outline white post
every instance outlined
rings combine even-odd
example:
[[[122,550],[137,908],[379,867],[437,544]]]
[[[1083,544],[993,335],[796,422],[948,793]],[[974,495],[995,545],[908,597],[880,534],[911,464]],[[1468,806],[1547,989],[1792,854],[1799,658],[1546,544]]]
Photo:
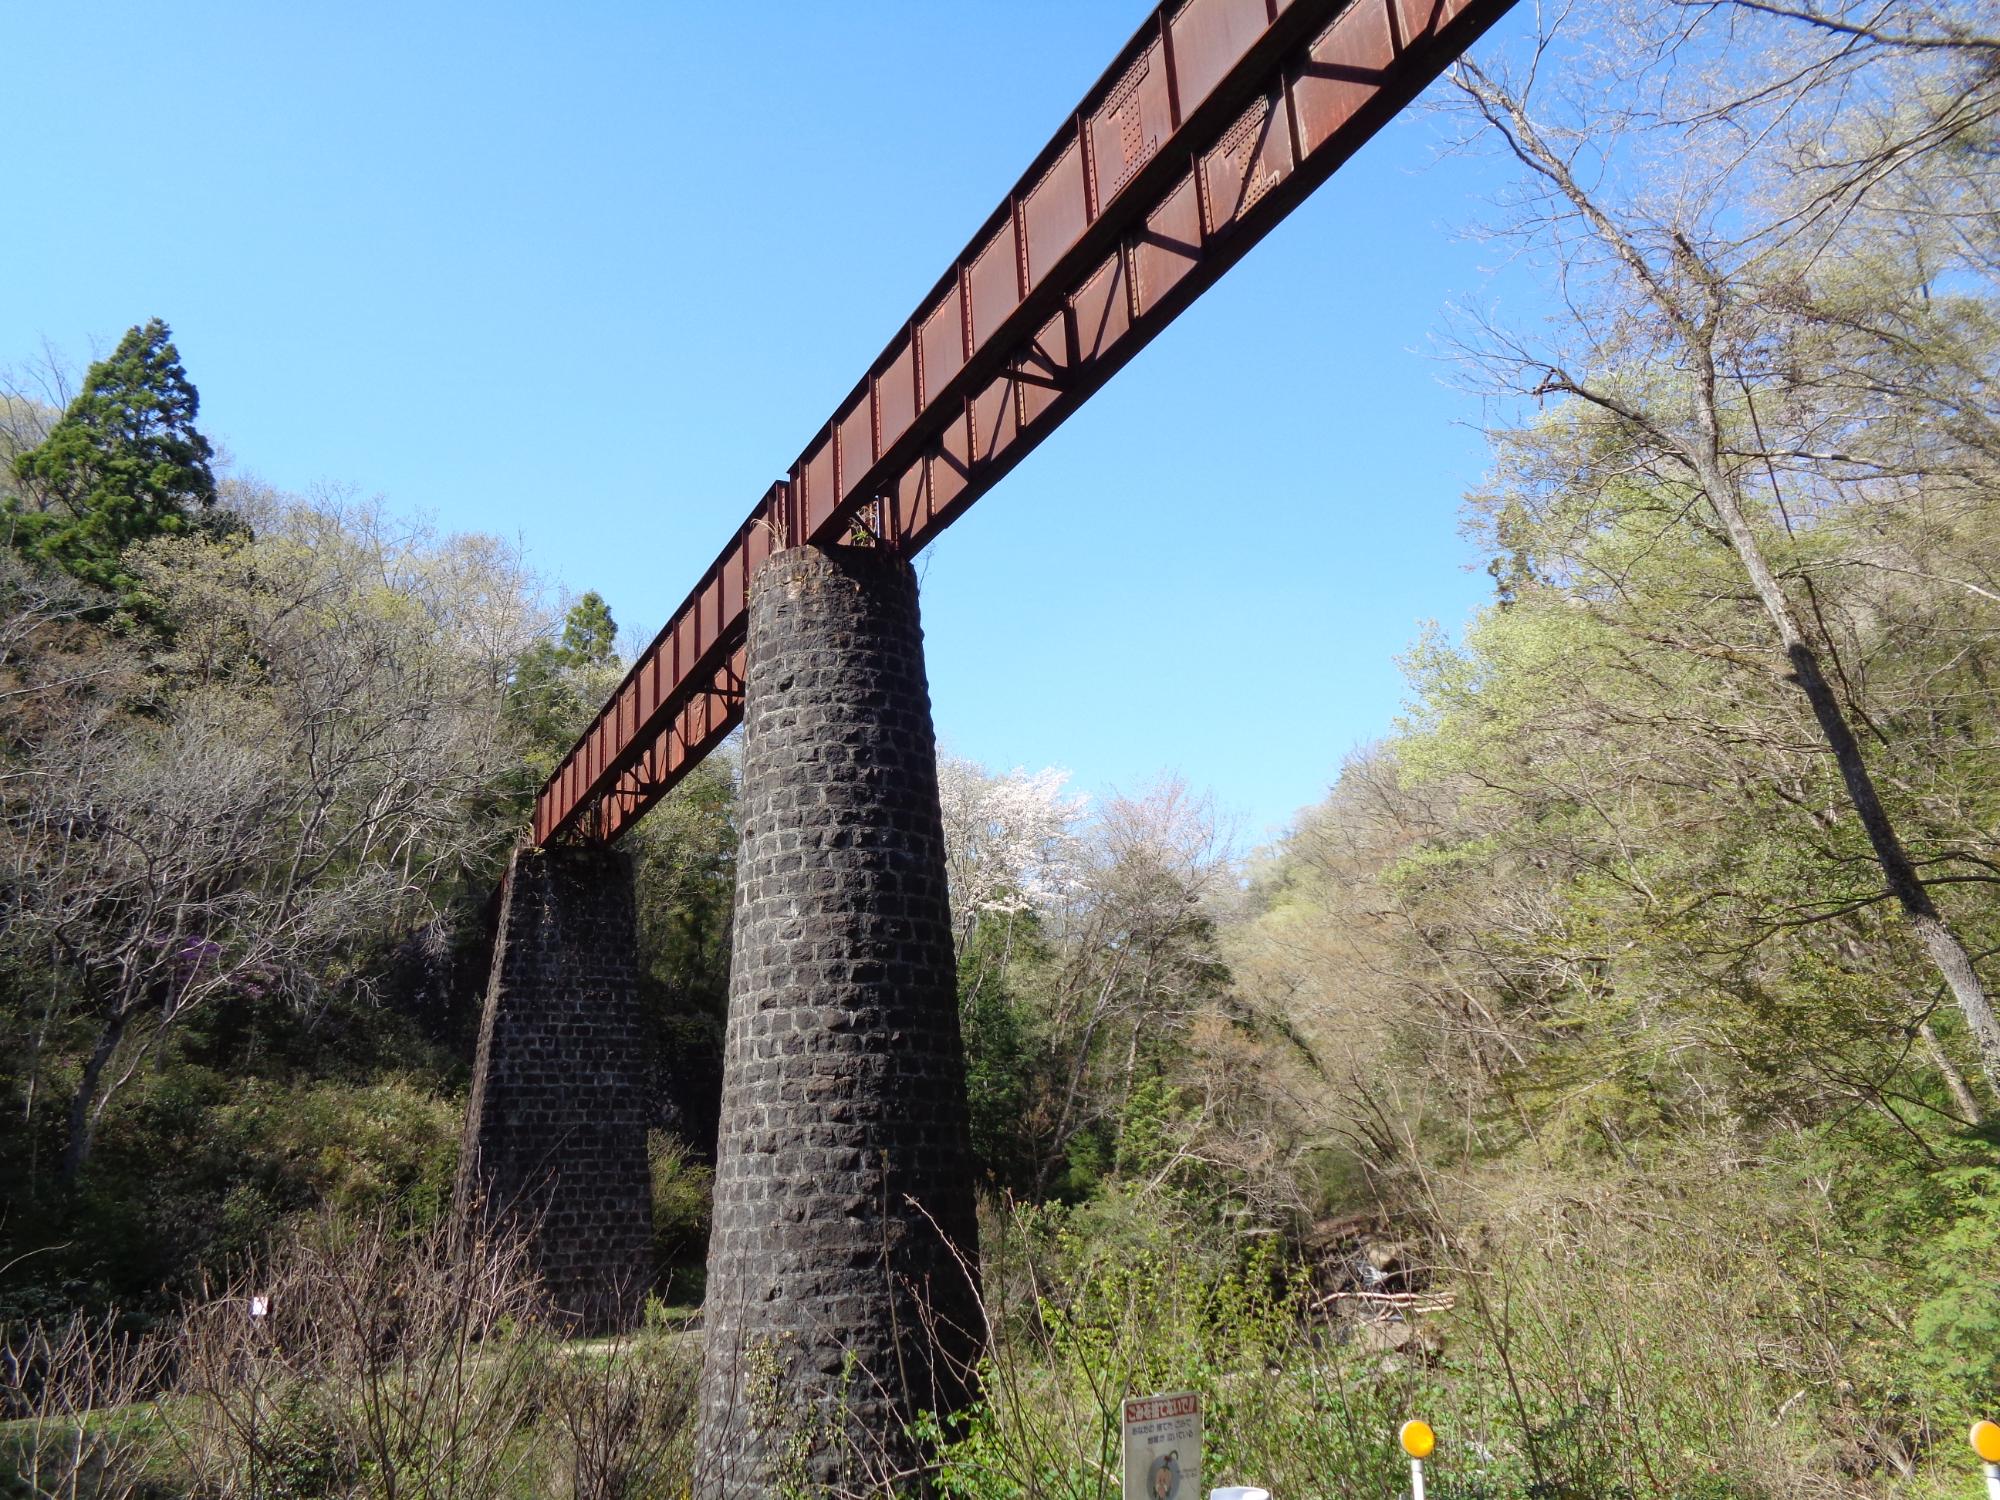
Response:
[[[1988,1500],[2000,1500],[2000,1464],[1992,1463],[1987,1463],[1983,1466],[1986,1482]]]
[[[1426,1500],[1422,1460],[1412,1458],[1410,1462],[1412,1481],[1412,1500]],[[1996,1491],[1991,1500],[2000,1500],[2000,1491]],[[1995,1472],[1989,1467],[1989,1474]]]

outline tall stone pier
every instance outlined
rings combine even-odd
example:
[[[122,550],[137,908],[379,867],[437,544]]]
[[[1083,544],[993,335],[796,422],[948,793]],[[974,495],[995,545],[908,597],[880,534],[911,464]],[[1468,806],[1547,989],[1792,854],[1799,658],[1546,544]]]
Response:
[[[697,1495],[715,1500],[787,1491],[875,1490],[886,1477],[914,1474],[922,1458],[903,1433],[911,1416],[962,1407],[979,1345],[975,1202],[935,758],[914,573],[887,549],[798,547],[770,557],[752,578],[740,809],[741,825],[719,1154],[707,1285]]]
[[[529,1236],[536,1265],[557,1308],[579,1332],[612,1332],[634,1324],[652,1275],[650,1175],[647,1161],[643,1039],[638,1000],[635,907],[630,860],[604,847],[518,849],[506,877],[457,1181],[460,1211],[507,1223]]]

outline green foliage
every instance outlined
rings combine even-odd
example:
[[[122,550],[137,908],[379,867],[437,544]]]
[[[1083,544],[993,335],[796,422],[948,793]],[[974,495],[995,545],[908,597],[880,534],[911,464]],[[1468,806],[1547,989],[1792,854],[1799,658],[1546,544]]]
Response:
[[[690,1173],[694,1156],[713,1160],[719,1111],[736,855],[734,768],[727,752],[718,751],[692,770],[621,842],[633,857],[643,1004],[651,1052],[662,1075],[662,1092],[674,1102],[673,1124]],[[698,1283],[706,1238],[705,1209],[697,1231],[691,1218],[668,1259],[678,1296]]]
[[[1457,640],[1432,631],[1410,652],[1409,718],[1237,886],[1209,818],[1172,784],[1084,826],[1054,778],[960,776],[943,811],[954,832],[958,988],[995,1338],[982,1402],[946,1430],[940,1492],[999,1498],[1116,1493],[1117,1408],[1125,1395],[1173,1387],[1201,1393],[1211,1482],[1252,1481],[1285,1496],[1390,1495],[1405,1477],[1395,1427],[1420,1412],[1438,1426],[1431,1492],[1446,1500],[1804,1500],[1956,1492],[1963,1424],[2000,1390],[1998,1076],[1936,992],[1928,958],[1885,900],[1878,844],[1801,695],[1802,634],[1862,746],[1883,807],[1964,947],[1983,967],[2000,948],[2000,344],[1988,175],[1994,72],[1956,20],[1898,52],[1889,85],[1865,74],[1887,43],[1870,25],[1762,33],[1771,7],[1608,7],[1653,44],[1596,48],[1673,59],[1677,76],[1621,116],[1602,211],[1533,199],[1578,316],[1542,359],[1525,341],[1498,359],[1532,371],[1534,414],[1495,449],[1467,528],[1488,559],[1496,600]],[[184,1285],[315,1209],[340,1216],[284,1356],[319,1334],[318,1306],[365,1315],[302,1377],[238,1319],[212,1365],[211,1421],[252,1376],[269,1398],[262,1456],[222,1450],[211,1475],[261,1462],[261,1494],[381,1489],[437,1432],[475,1434],[443,1463],[532,1451],[535,1493],[678,1491],[678,1401],[640,1362],[554,1366],[519,1301],[474,1341],[447,1319],[430,1369],[504,1378],[509,1405],[441,1421],[412,1407],[393,1322],[459,1257],[411,1256],[444,1214],[456,1149],[456,1103],[406,1053],[416,1029],[368,1018],[387,956],[482,898],[501,829],[578,735],[618,676],[615,624],[586,593],[553,631],[517,579],[454,591],[439,580],[495,576],[472,552],[357,542],[342,519],[219,546],[196,398],[161,324],[134,330],[61,417],[12,399],[0,412],[16,553],[0,585],[0,1157],[30,1187],[8,1218],[6,1310],[34,1317]],[[719,757],[690,776],[629,840],[636,856],[646,998],[681,1135],[651,1141],[662,1259],[687,1271],[705,1237],[712,1189],[704,1139],[713,1108],[734,885],[735,785]],[[780,1440],[780,1493],[823,1418],[773,1408],[775,1364],[750,1382]],[[148,644],[92,626],[117,602],[175,627]],[[402,1414],[408,1442],[368,1453],[358,1410]],[[1602,90],[1566,86],[1563,43],[1538,60],[1558,111]],[[99,1154],[66,1193],[45,1186],[100,1120]],[[383,831],[424,771],[427,816]]]
[[[656,1263],[667,1272],[670,1297],[685,1297],[684,1284],[700,1288],[712,1216],[714,1169],[695,1160],[687,1145],[667,1132],[655,1130],[648,1133],[647,1149],[651,1186],[652,1221]]]
[[[1002,1226],[1001,1242],[989,1253],[1004,1271],[987,1290],[1000,1335],[981,1374],[986,1399],[950,1431],[931,1430],[944,1440],[939,1485],[943,1493],[986,1500],[1025,1494],[1102,1499],[1119,1494],[1120,1413],[1127,1395],[1193,1389],[1204,1408],[1204,1487],[1245,1482],[1304,1497],[1392,1493],[1403,1468],[1395,1451],[1394,1426],[1415,1410],[1427,1410],[1428,1380],[1414,1367],[1375,1369],[1331,1343],[1311,1313],[1307,1284],[1286,1274],[1267,1238],[1246,1255],[1218,1254],[1160,1219],[1134,1218],[1133,1234],[1110,1244],[1061,1215],[1025,1214]]]
[[[589,591],[571,606],[556,637],[538,639],[519,655],[510,674],[505,701],[507,718],[528,751],[532,780],[538,785],[580,735],[617,679],[616,625],[603,598]]]
[[[1787,1282],[1822,1308],[1829,1341],[1839,1348],[1850,1395],[1841,1405],[1852,1417],[1828,1419],[1844,1440],[1877,1449],[1950,1452],[1971,1420],[1986,1409],[2000,1383],[2000,1337],[1992,1293],[2000,1259],[2000,1180],[1990,1134],[1897,1123],[1873,1113],[1842,1120],[1792,1144],[1775,1180],[1815,1193],[1825,1210],[1784,1241]]]
[[[410,1231],[428,1229],[449,1210],[459,1142],[461,1109],[424,1080],[387,1073],[365,1081],[259,1078],[177,1063],[136,1093],[108,1122],[96,1173],[70,1198],[18,1199],[9,1229],[19,1245],[39,1251],[21,1262],[0,1286],[0,1314],[32,1315],[68,1303],[159,1311],[204,1274],[257,1250],[298,1215],[330,1208],[351,1215],[380,1215]]]
[[[728,754],[718,752],[694,767],[624,842],[634,851],[642,968],[662,990],[672,1013],[721,1020],[726,1003],[729,932],[734,891],[736,844],[734,767]]]
[[[1136,1178],[1161,1180],[1179,1161],[1189,1112],[1179,1089],[1160,1075],[1139,1078],[1129,1092],[1120,1119],[1117,1148],[1117,1166],[1122,1174]]]
[[[1139,800],[1113,799],[1079,842],[1074,812],[1062,812],[1060,829],[1031,838],[1009,828],[1005,803],[1035,800],[1050,777],[984,778],[984,802],[966,792],[983,782],[958,764],[948,780],[960,805],[954,837],[970,841],[954,855],[954,900],[963,903],[968,888],[983,890],[983,904],[959,911],[958,980],[961,1029],[966,1045],[975,1154],[989,1188],[1024,1199],[1082,1201],[1133,1175],[1154,1176],[1169,1167],[1160,1131],[1128,1160],[1119,1145],[1129,1123],[1142,1133],[1159,1125],[1150,1081],[1165,1079],[1169,1093],[1186,1068],[1200,1065],[1193,1035],[1228,1033],[1242,1021],[1226,1007],[1228,972],[1219,957],[1212,902],[1222,889],[1224,865],[1209,808],[1176,782],[1164,782]],[[1005,868],[1026,859],[1043,872],[1032,881],[1002,879]],[[1181,1146],[1197,1131],[1192,1124],[1176,1138]],[[1019,894],[1024,883],[1036,886],[1034,900]]]
[[[1031,964],[1029,952],[1040,947],[1032,914],[1012,913],[979,922],[958,957],[958,979],[961,1033],[965,1050],[972,1150],[985,1183],[997,1191],[1020,1193],[1031,1190],[1037,1161],[1034,1145],[1025,1131],[1035,1082],[1032,1071],[1036,1060],[1031,1011],[1014,989]]]
[[[1393,751],[1399,799],[1428,801],[1429,835],[1400,851],[1387,877],[1391,894],[1431,938],[1442,969],[1474,984],[1492,1011],[1534,1038],[1531,1052],[1515,1049],[1507,1104],[1544,1135],[1615,1152],[1617,1141],[1716,1123],[1806,1117],[1904,1068],[1916,1002],[1904,974],[1924,959],[1881,903],[1881,873],[1779,657],[1757,641],[1760,625],[1729,578],[1730,554],[1665,503],[1623,484],[1617,507],[1580,519],[1571,493],[1493,503],[1506,546],[1544,560],[1561,582],[1522,582],[1455,647],[1430,636],[1406,662],[1419,701]],[[1902,644],[1870,658],[1885,773],[1893,799],[1906,839],[1948,864],[1999,787],[1992,739],[1935,733],[1935,720],[1901,738],[1887,732],[1907,691],[1934,692],[1994,644],[1955,633],[1949,660],[1920,643],[1956,604],[1940,598],[1906,621]],[[1809,572],[1862,542],[1839,514],[1770,544],[1781,565]],[[1557,412],[1510,440],[1537,458],[1584,444],[1576,413]],[[1951,693],[1991,704],[1990,678],[1972,672]],[[1992,919],[1971,907],[1959,919],[1976,940]],[[1879,536],[1901,523],[1877,511],[1866,519]]]
[[[171,635],[124,635],[96,620],[80,588],[7,562],[0,588],[10,674],[0,728],[11,835],[1,876],[11,941],[0,952],[0,1019],[28,1045],[6,1049],[0,1072],[13,1101],[0,1132],[10,1195],[0,1299],[15,1309],[115,1303],[150,1310],[305,1207],[327,1202],[423,1224],[448,1202],[458,1130],[457,1106],[440,1092],[457,1067],[422,1039],[428,1020],[400,978],[405,958],[465,900],[483,901],[493,850],[515,834],[489,798],[509,757],[497,724],[500,680],[491,656],[512,629],[505,559],[477,544],[402,532],[372,514],[270,505],[254,538],[159,537],[124,554]]]
[[[336,1411],[330,1410],[324,1396],[309,1383],[302,1382],[281,1389],[268,1415],[266,1428],[260,1437],[254,1482],[274,1500],[311,1500],[352,1489],[360,1477],[343,1449]]]
[[[565,616],[557,652],[562,664],[575,667],[601,667],[616,662],[616,626],[606,602],[596,591],[586,591]]]
[[[252,1083],[212,1114],[211,1130],[219,1148],[243,1163],[243,1187],[253,1183],[263,1199],[284,1210],[326,1206],[346,1215],[387,1215],[413,1228],[428,1228],[449,1210],[457,1164],[459,1112],[455,1105],[414,1080],[389,1077],[357,1086],[330,1082],[292,1088]]]
[[[1987,1162],[1950,1168],[1938,1174],[1937,1187],[1949,1205],[1935,1234],[1922,1241],[1927,1286],[1911,1320],[1910,1333],[1922,1366],[1945,1386],[1962,1414],[1983,1411],[2000,1387],[2000,1301],[1994,1294],[2000,1283],[2000,1171]]]
[[[1435,1284],[1456,1298],[1435,1367],[1464,1424],[1493,1437],[1489,1482],[1544,1495],[1850,1495],[1942,1491],[1963,1459],[1961,1429],[2000,1384],[1993,1128],[1994,1078],[1884,888],[1883,867],[1833,753],[1743,560],[1754,543],[1855,728],[1887,816],[1979,969],[2000,949],[1992,828],[2000,797],[2000,623],[1990,582],[2000,562],[1989,388],[1999,354],[1991,259],[1940,278],[1927,213],[1774,272],[1779,255],[1737,280],[1714,225],[1648,218],[1673,195],[1625,198],[1607,181],[1594,223],[1559,196],[1542,206],[1585,239],[1623,221],[1643,257],[1666,245],[1654,282],[1590,281],[1579,327],[1530,422],[1494,435],[1495,468],[1467,526],[1491,560],[1499,597],[1456,641],[1431,631],[1408,656],[1413,708],[1390,741],[1350,762],[1337,789],[1256,874],[1245,920],[1226,936],[1240,1002],[1297,1054],[1268,1045],[1250,1087],[1304,1102],[1282,1125],[1298,1166],[1335,1162],[1312,1204],[1334,1218],[1378,1212],[1436,1246]],[[1727,369],[1712,397],[1723,476],[1684,458],[1703,359]],[[1718,525],[1725,491],[1748,517],[1739,535]]]
[[[14,460],[14,470],[24,494],[8,503],[7,520],[16,549],[120,598],[131,596],[140,581],[124,562],[128,548],[153,537],[184,533],[209,521],[217,496],[212,447],[195,426],[200,398],[182,366],[167,325],[156,319],[128,331],[111,356],[90,366],[80,390],[43,442]]]

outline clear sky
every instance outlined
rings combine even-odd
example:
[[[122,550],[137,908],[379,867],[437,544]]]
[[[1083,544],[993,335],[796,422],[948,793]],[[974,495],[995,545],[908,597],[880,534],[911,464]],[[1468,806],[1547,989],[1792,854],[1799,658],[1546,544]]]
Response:
[[[10,211],[0,246],[0,363],[24,362],[47,341],[80,363],[150,315],[166,318],[203,400],[202,425],[244,471],[285,489],[343,485],[449,528],[515,537],[555,589],[602,591],[635,647],[650,637],[736,523],[806,442],[1148,10],[1142,0],[960,0],[869,4],[577,3],[126,4],[0,6]],[[1458,626],[1488,589],[1456,527],[1460,500],[1486,464],[1479,409],[1434,347],[1446,307],[1532,296],[1466,233],[1491,189],[1491,160],[1440,156],[1441,122],[1406,113],[924,555],[925,610],[935,717],[946,747],[995,767],[1062,765],[1093,795],[1179,771],[1260,841],[1325,792],[1347,752],[1388,729],[1403,694],[1393,661],[1427,618]]]

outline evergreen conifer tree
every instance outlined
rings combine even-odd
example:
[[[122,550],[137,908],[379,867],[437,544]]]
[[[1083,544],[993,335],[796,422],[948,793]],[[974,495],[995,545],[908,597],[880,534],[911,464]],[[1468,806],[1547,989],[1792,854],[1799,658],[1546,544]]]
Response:
[[[530,759],[537,777],[552,766],[590,719],[601,691],[610,685],[603,679],[616,672],[616,624],[603,597],[594,591],[583,594],[567,612],[557,638],[536,640],[518,659],[507,693],[508,712],[533,748]]]
[[[567,612],[561,634],[561,649],[559,654],[565,665],[576,667],[603,667],[616,662],[616,626],[605,599],[594,591],[588,591]]]
[[[6,503],[8,534],[16,550],[120,597],[130,596],[138,582],[121,561],[131,544],[156,536],[186,531],[209,517],[217,496],[210,444],[195,427],[200,397],[184,371],[166,323],[155,319],[128,331],[110,358],[92,364],[75,398],[42,444],[16,458],[14,468],[23,493]]]

